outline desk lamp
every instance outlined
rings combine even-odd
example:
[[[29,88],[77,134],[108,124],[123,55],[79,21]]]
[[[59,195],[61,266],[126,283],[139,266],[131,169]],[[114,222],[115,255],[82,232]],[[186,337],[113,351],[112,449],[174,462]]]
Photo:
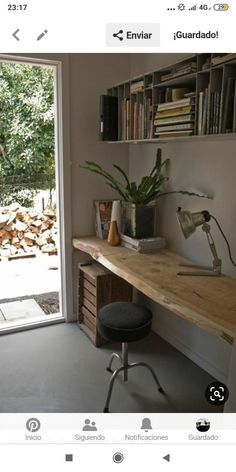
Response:
[[[202,226],[202,229],[206,235],[213,257],[213,263],[212,267],[208,267],[191,264],[180,264],[181,266],[193,268],[201,270],[187,271],[178,272],[178,275],[208,276],[221,276],[221,271],[222,263],[218,256],[216,248],[211,232],[211,228],[208,222],[212,219],[215,221],[227,245],[230,260],[235,267],[236,265],[232,258],[231,251],[228,241],[221,227],[216,218],[212,215],[206,210],[199,212],[182,211],[180,206],[177,211],[177,217],[184,236],[186,239],[193,234],[198,226]]]

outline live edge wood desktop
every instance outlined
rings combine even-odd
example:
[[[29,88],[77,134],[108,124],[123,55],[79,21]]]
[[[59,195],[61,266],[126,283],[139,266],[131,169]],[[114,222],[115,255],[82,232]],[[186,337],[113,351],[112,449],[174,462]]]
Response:
[[[73,238],[73,248],[86,253],[114,273],[129,282],[134,287],[153,300],[179,316],[231,344],[233,343],[236,330],[236,280],[226,276],[215,277],[191,276],[181,276],[177,275],[180,263],[185,263],[190,261],[169,250],[160,250],[145,254],[137,253],[121,246],[113,247],[109,246],[106,241],[101,240],[94,236],[79,238]]]

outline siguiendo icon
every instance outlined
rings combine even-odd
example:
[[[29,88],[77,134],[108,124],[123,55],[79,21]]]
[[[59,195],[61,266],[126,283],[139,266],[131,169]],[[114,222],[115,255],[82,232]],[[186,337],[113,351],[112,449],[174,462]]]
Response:
[[[83,427],[83,431],[97,431],[96,423],[93,420],[91,423],[90,419],[86,419],[85,422],[84,426]]]

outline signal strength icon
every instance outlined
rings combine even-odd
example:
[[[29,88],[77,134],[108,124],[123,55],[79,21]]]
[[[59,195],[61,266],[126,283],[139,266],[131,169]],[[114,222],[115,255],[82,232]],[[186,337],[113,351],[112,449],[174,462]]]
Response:
[[[189,8],[189,11],[197,10],[197,5],[192,6],[194,7]]]

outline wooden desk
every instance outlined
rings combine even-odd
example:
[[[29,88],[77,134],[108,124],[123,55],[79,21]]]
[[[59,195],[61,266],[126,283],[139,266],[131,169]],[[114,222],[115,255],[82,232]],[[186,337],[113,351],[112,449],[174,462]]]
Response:
[[[116,247],[109,246],[106,241],[103,241],[94,236],[73,239],[73,247],[86,253],[116,274],[127,281],[140,291],[159,304],[186,320],[232,344],[236,330],[236,280],[225,276],[216,277],[190,276],[178,276],[179,263],[192,262],[167,249],[144,254],[138,253],[120,246]]]

